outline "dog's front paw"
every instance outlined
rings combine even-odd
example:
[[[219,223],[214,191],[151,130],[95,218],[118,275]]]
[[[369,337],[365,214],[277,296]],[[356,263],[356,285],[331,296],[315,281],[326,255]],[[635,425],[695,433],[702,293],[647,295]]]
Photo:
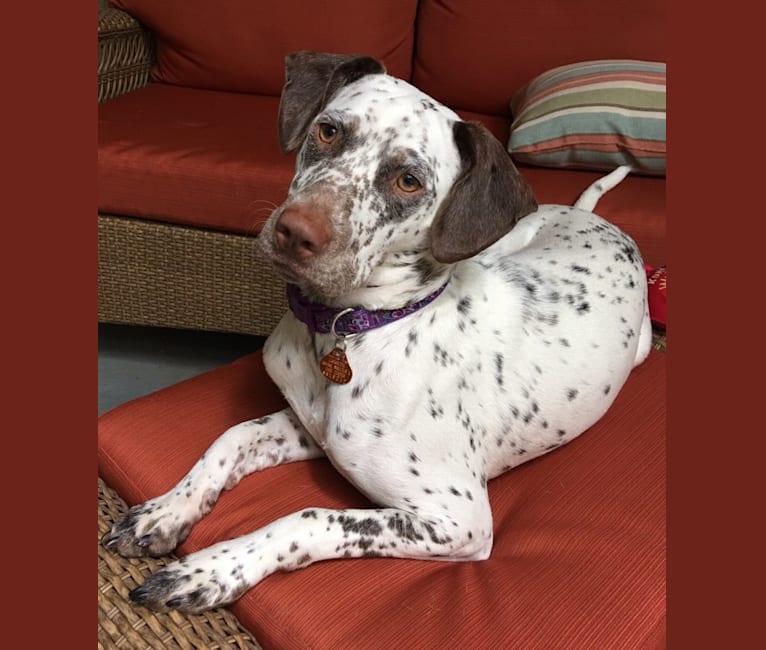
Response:
[[[232,575],[220,576],[214,567],[206,566],[206,562],[194,561],[187,558],[171,564],[148,577],[144,583],[129,593],[130,600],[156,611],[167,611],[173,609],[189,613],[196,613],[233,602],[247,589],[247,585],[241,580]]]
[[[107,548],[117,552],[124,557],[161,556],[169,553],[188,536],[194,522],[186,517],[184,512],[175,509],[159,498],[133,507],[115,522],[111,530],[102,537],[102,544]]]

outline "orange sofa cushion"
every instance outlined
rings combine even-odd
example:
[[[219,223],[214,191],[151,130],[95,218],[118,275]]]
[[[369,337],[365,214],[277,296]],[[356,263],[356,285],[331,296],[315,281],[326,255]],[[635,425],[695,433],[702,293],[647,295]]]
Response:
[[[494,514],[495,543],[491,558],[482,562],[456,563],[376,558],[321,562],[295,572],[270,575],[232,606],[235,614],[266,648],[453,648],[664,647],[665,614],[665,355],[653,351],[646,362],[634,371],[607,414],[587,432],[569,444],[490,481],[489,492]],[[265,374],[260,352],[115,409],[100,416],[98,460],[100,475],[132,505],[169,490],[228,426],[282,408],[282,399]],[[182,555],[251,531],[279,517],[306,507],[363,507],[370,504],[323,459],[281,466],[248,476],[232,491],[225,492],[211,513],[197,525],[178,551]]]
[[[243,234],[257,234],[275,206],[284,200],[294,171],[295,155],[285,156],[280,151],[277,138],[278,99],[273,97],[202,90],[162,84],[154,84],[107,102],[99,106],[98,206],[101,213],[119,214]],[[597,212],[634,236],[648,264],[665,264],[665,180],[631,176],[600,200]],[[572,204],[582,191],[602,173],[519,167],[532,186],[540,202]],[[507,139],[508,121],[502,118],[461,111],[461,118],[483,121],[501,140]]]
[[[620,0],[540,1],[475,3],[464,0],[421,0],[418,16],[416,58],[413,73],[414,84],[443,103],[457,108],[495,115],[510,115],[510,98],[523,85],[541,73],[560,65],[596,59],[640,59],[665,62],[665,28],[666,0]]]
[[[284,200],[294,171],[295,155],[285,156],[279,148],[277,131],[278,97],[273,97],[202,90],[161,84],[153,84],[99,105],[98,141],[98,212],[150,218],[155,220],[247,234],[257,233],[275,206]]]
[[[277,2],[262,2],[250,0],[228,0],[221,2],[205,0],[112,0],[112,5],[128,12],[154,32],[157,43],[157,62],[151,74],[155,81],[193,87],[279,96],[284,80],[284,58],[287,53],[298,50],[367,54],[382,59],[392,74],[410,79],[417,0],[387,0],[383,2],[361,2],[357,0],[324,0],[320,3],[308,3],[303,0],[281,0]]]

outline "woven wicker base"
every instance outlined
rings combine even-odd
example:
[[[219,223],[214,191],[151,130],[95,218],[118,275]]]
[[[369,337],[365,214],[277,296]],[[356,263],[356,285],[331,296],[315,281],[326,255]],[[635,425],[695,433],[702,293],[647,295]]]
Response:
[[[142,28],[140,24],[127,13],[111,8],[106,8],[98,11],[98,103],[144,86],[149,82],[151,67],[155,57],[153,37],[149,31]]]
[[[284,283],[257,251],[255,238],[150,221],[99,214],[98,318],[100,322],[239,333],[268,336],[287,310]],[[666,351],[665,332],[655,332],[653,344],[656,349]]]
[[[249,334],[268,336],[287,309],[284,281],[276,275],[256,247],[256,238],[143,220],[100,214],[98,218],[98,317],[100,322]]]
[[[148,558],[126,559],[107,550],[99,542],[98,547],[98,622],[98,650],[142,650],[146,649],[167,650],[179,649],[220,650],[239,649],[256,650],[261,647],[243,627],[229,610],[220,608],[196,615],[184,615],[177,612],[155,613],[128,600],[129,591],[141,584],[147,576],[171,561],[172,557],[157,559]],[[98,539],[109,530],[118,516],[128,510],[125,502],[98,478]]]

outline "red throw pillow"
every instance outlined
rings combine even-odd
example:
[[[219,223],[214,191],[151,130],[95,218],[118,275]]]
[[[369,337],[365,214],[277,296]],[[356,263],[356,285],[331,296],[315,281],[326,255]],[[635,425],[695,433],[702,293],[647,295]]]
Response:
[[[665,329],[666,325],[666,288],[667,282],[666,269],[665,265],[655,268],[645,264],[648,283],[648,299],[650,318],[653,324],[658,327]]]

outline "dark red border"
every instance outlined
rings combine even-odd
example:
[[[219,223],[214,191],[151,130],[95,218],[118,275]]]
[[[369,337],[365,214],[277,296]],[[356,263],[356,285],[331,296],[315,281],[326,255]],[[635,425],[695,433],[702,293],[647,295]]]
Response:
[[[96,136],[96,2],[92,3],[14,3],[3,17],[3,94],[2,249],[3,307],[2,326],[4,390],[4,463],[3,535],[6,602],[12,605],[6,633],[19,638],[4,643],[8,647],[92,647],[96,626],[92,587],[96,581],[93,554],[93,507],[95,503],[96,367],[96,229],[95,204]]]
[[[766,261],[761,224],[764,218],[763,109],[760,64],[753,52],[765,40],[759,19],[742,11],[743,3],[726,4],[714,10],[687,3],[667,2],[670,14],[668,84],[668,172],[669,292],[668,303],[669,419],[668,432],[669,524],[669,611],[668,648],[753,648],[762,637],[761,586],[764,455],[763,392],[763,265]]]
[[[764,39],[758,18],[742,14],[736,2],[713,10],[700,5],[667,2],[670,16],[668,69],[669,395],[669,623],[668,648],[750,647],[760,624],[762,536],[757,533],[763,507],[762,347],[763,327],[760,315],[763,289],[745,280],[762,282],[764,254],[759,227],[763,219],[763,101],[748,94],[759,90],[761,74],[757,51]],[[38,633],[41,644],[92,645],[95,618],[92,506],[95,502],[96,368],[96,3],[16,4],[6,12],[4,40],[3,228],[1,265],[4,289],[2,322],[7,423],[5,433],[4,565],[14,612],[6,633],[19,635],[15,647],[26,647]]]

